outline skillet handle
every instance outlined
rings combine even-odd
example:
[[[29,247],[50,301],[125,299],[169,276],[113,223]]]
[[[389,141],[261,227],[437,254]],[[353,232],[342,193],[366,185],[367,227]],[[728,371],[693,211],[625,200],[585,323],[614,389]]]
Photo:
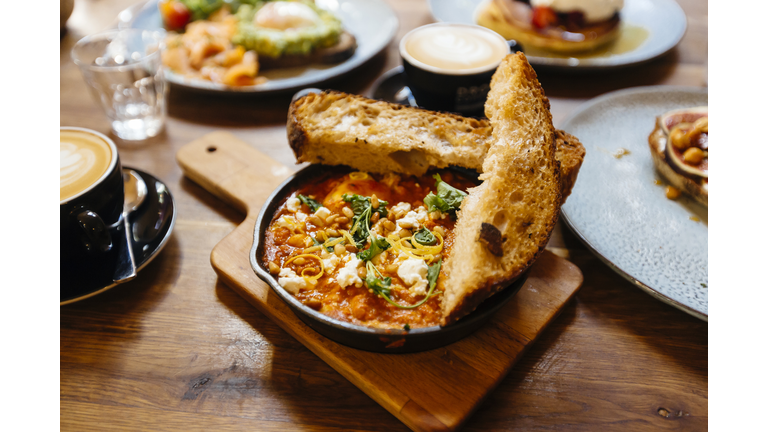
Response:
[[[268,197],[294,170],[276,161],[228,132],[218,131],[206,135],[180,148],[176,155],[177,162],[186,176],[209,192],[246,214],[254,213],[255,216]]]

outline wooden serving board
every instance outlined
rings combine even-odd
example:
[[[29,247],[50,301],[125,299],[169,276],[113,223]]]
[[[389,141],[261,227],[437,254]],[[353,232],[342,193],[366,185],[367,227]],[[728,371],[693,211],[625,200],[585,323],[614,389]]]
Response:
[[[526,283],[519,293],[484,326],[472,335],[446,347],[416,354],[381,354],[362,351],[340,345],[320,335],[303,323],[271,289],[256,276],[249,263],[249,252],[252,245],[254,226],[261,206],[276,187],[291,174],[291,169],[277,162],[226,132],[213,132],[181,148],[175,157],[186,176],[220,198],[247,214],[246,219],[214,248],[211,255],[211,263],[220,278],[248,301],[413,430],[421,431],[456,430],[463,424],[484,398],[501,380],[580,287],[583,280],[581,272],[575,265],[546,251],[536,262]]]

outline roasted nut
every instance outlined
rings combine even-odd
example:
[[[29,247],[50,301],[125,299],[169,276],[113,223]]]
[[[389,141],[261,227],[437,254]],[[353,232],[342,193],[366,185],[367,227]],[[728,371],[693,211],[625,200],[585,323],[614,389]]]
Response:
[[[390,211],[389,210],[387,217],[390,221],[395,221],[396,219],[394,212]]]
[[[701,132],[708,133],[708,117],[701,117],[694,122],[693,127]]]
[[[703,160],[703,151],[696,147],[690,147],[684,152],[683,156],[683,160],[687,163],[697,165]]]
[[[328,237],[338,237],[339,235],[338,231],[334,229],[327,229],[325,232]]]
[[[334,253],[338,256],[340,256],[345,253],[346,249],[345,248],[342,244],[339,243],[334,246]]]
[[[396,228],[395,224],[392,221],[388,220],[384,220],[381,225],[387,230],[390,231],[394,231]]]
[[[681,194],[679,190],[671,186],[667,186],[666,189],[666,197],[671,200],[675,200],[675,199],[679,198],[680,194]]]
[[[397,234],[401,239],[404,238],[411,236],[411,232],[406,229],[401,229]]]
[[[354,285],[355,287],[360,288],[362,287],[362,281],[356,281]]]
[[[439,234],[440,236],[445,237],[445,231],[443,227],[439,225],[436,225],[433,229],[433,231]]]
[[[294,247],[303,247],[304,245],[304,239],[306,236],[302,234],[295,234],[288,239],[287,244]]]
[[[357,270],[358,275],[361,279],[365,279],[367,274],[367,271],[365,267],[359,267]]]
[[[348,223],[349,222],[349,218],[342,216],[341,217],[337,217],[334,221],[340,225],[343,225]]]
[[[310,222],[316,226],[321,227],[325,226],[324,225],[324,221],[316,215],[312,214],[314,215],[311,215],[307,218]]]
[[[672,145],[676,148],[680,150],[684,150],[690,147],[690,138],[688,135],[681,127],[677,126],[670,133],[670,141]]]
[[[345,247],[346,251],[352,253],[356,253],[358,250],[357,246],[352,244],[347,244]]]
[[[330,225],[330,224],[334,223],[333,222],[338,216],[337,214],[333,214],[329,216],[325,219],[326,224]]]
[[[346,217],[352,219],[350,218],[354,217],[354,212],[348,207],[343,207],[342,210],[342,212]]]
[[[372,224],[374,224],[378,221],[380,217],[380,213],[378,212],[374,212],[370,220]]]
[[[386,266],[385,269],[388,273],[392,274],[396,273],[399,267],[398,265],[393,263]]]
[[[277,274],[279,274],[280,270],[280,266],[274,262],[269,262],[268,266],[269,268],[269,272],[274,275]]]
[[[373,209],[378,209],[379,205],[379,201],[375,193],[371,195],[371,205]]]
[[[436,220],[440,219],[441,214],[437,211],[434,211],[429,213],[429,218],[432,220]]]
[[[293,262],[297,265],[301,265],[305,264],[306,260],[302,257],[297,257]]]

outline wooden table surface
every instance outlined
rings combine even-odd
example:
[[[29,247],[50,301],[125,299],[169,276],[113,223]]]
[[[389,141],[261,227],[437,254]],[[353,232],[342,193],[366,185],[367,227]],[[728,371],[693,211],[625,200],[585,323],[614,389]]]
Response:
[[[245,218],[185,177],[175,162],[175,152],[183,145],[211,131],[225,129],[286,165],[295,167],[284,129],[290,94],[265,97],[229,97],[199,94],[171,87],[167,130],[159,137],[141,145],[118,143],[123,164],[146,171],[165,181],[173,193],[178,211],[174,232],[164,251],[133,281],[86,300],[60,308],[60,423],[63,430],[345,430],[396,431],[408,428],[216,278],[209,259],[212,248]],[[586,249],[568,228],[559,224],[549,246],[579,266],[585,277],[581,291],[466,423],[464,430],[706,430],[708,419],[708,324],[646,295],[616,274]],[[635,86],[667,84],[707,86],[707,1],[679,0],[688,18],[688,30],[680,45],[666,56],[643,66],[616,72],[576,76],[541,72],[538,76],[551,102],[556,125],[584,101],[610,91]],[[109,124],[68,54],[78,38],[110,27],[120,11],[136,2],[131,0],[78,0],[61,42],[60,123],[109,133]],[[399,33],[385,51],[352,73],[325,87],[369,96],[374,79],[400,63],[396,44],[407,31],[432,21],[426,1],[388,0],[400,19]]]

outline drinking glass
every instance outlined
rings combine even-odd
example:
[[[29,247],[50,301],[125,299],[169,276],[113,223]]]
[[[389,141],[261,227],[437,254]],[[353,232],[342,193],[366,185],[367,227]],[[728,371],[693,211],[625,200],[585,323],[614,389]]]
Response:
[[[146,139],[157,135],[162,131],[167,113],[166,101],[168,87],[164,79],[161,55],[165,33],[161,31],[134,29],[108,31],[83,38],[72,48],[72,58],[78,66],[94,97],[104,110],[110,121],[114,132],[120,139],[132,141]]]

